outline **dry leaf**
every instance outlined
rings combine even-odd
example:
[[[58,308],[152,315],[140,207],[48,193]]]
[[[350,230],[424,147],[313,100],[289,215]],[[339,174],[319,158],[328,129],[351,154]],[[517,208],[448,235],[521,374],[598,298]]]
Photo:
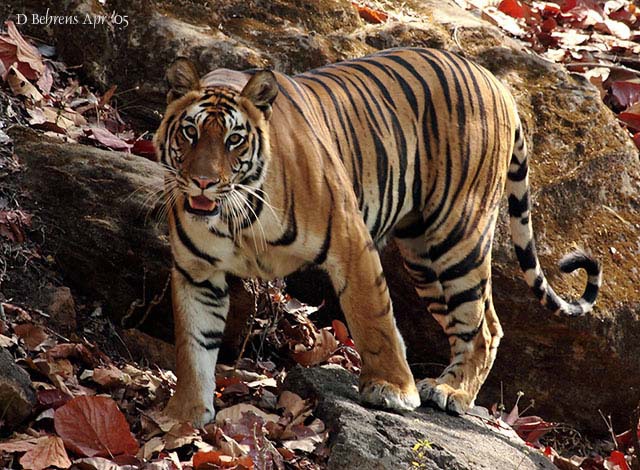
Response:
[[[106,129],[94,126],[90,128],[91,134],[89,137],[106,147],[115,150],[129,150],[132,146]]]
[[[135,455],[139,449],[137,442],[131,433],[127,422],[114,400],[106,397],[88,396],[81,396],[74,399],[56,410],[54,422],[56,433],[60,435],[68,448],[81,455],[90,457],[99,456],[106,456],[124,454]]]
[[[112,365],[107,365],[109,366],[95,368],[91,378],[94,382],[104,387],[109,388],[123,386],[131,380],[119,369]]]
[[[14,326],[14,332],[22,339],[23,339],[26,345],[29,350],[34,350],[50,337],[42,326],[31,323],[25,323]]]
[[[282,443],[284,447],[292,451],[299,450],[310,453],[314,451],[317,445],[321,444],[324,440],[323,436],[318,435],[314,435],[305,438],[294,440],[283,441]]]
[[[210,452],[199,452],[194,455],[193,460],[193,466],[195,470],[208,469],[231,468],[244,469],[253,469],[254,467],[253,461],[250,456],[236,457],[238,458],[225,455],[218,451],[212,451]]]
[[[159,437],[153,437],[142,446],[136,456],[140,459],[147,460],[152,457],[154,453],[162,451],[165,447],[165,443],[163,438]]]
[[[14,243],[23,243],[26,239],[24,229],[30,226],[32,216],[19,210],[11,210],[7,211],[3,210],[0,213],[0,235],[7,238]],[[8,303],[2,305],[7,308]]]
[[[91,458],[86,458],[74,460],[73,465],[73,469],[84,470],[136,470],[141,467],[137,465],[120,465],[113,461],[102,457],[95,457]],[[164,468],[153,465],[155,466],[144,467],[157,470]],[[167,468],[167,470],[176,470],[172,466],[171,468]]]
[[[292,392],[288,391],[283,391],[279,397],[277,407],[285,409],[285,413],[290,413],[293,418],[297,417],[300,414],[305,410],[308,406],[307,402],[298,395]]]
[[[0,59],[5,69],[9,69],[13,64],[17,63],[17,67],[20,72],[30,80],[36,80],[44,71],[44,66],[41,55],[37,48],[27,42],[21,35],[12,21],[6,21],[7,31],[7,35],[0,35]]]
[[[380,10],[374,9],[367,6],[361,5],[355,2],[352,2],[358,13],[361,18],[367,22],[374,24],[379,24],[387,21],[388,17],[387,13]]]
[[[20,459],[21,466],[26,470],[41,470],[47,468],[56,467],[65,469],[71,467],[71,462],[64,447],[63,440],[56,436],[49,436],[42,440],[33,448],[25,453]]]
[[[47,436],[41,437],[34,437],[23,434],[4,442],[0,442],[0,452],[14,453],[15,452],[27,452],[37,447],[39,443],[47,439]]]
[[[292,354],[295,361],[304,366],[311,366],[319,364],[327,360],[338,347],[339,343],[331,332],[327,329],[323,329],[316,333],[314,346],[309,350]]]
[[[14,96],[20,96],[32,100],[34,103],[43,100],[43,95],[38,91],[34,85],[30,83],[26,77],[14,66],[12,66],[8,69],[7,76],[7,81]]]
[[[219,411],[216,416],[216,424],[221,425],[227,420],[233,423],[241,421],[242,418],[245,413],[252,413],[268,422],[276,422],[281,418],[277,415],[267,413],[252,405],[243,403],[235,405]]]
[[[190,444],[197,440],[202,440],[197,430],[188,422],[180,423],[173,426],[165,436],[165,449],[172,450]]]
[[[487,7],[482,12],[482,18],[487,21],[495,25],[500,27],[511,34],[517,37],[521,37],[525,35],[525,32],[514,18],[505,14],[494,7]]]
[[[152,410],[142,414],[142,416],[148,419],[150,423],[160,429],[164,433],[168,432],[176,425],[180,423],[180,421],[170,417],[165,414],[160,410]]]

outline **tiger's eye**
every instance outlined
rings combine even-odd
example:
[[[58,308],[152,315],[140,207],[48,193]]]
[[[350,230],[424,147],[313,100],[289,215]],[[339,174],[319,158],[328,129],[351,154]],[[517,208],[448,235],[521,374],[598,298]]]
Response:
[[[196,139],[197,135],[197,129],[193,126],[187,126],[183,128],[183,133],[187,139],[188,139],[192,141]]]
[[[244,141],[244,136],[241,135],[237,133],[235,133],[230,135],[227,139],[227,145],[230,146],[234,146],[239,144]]]

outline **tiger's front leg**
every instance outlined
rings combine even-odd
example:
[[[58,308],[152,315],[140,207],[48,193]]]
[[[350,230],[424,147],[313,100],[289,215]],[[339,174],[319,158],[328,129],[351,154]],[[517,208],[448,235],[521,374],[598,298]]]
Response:
[[[222,339],[229,306],[229,296],[224,272],[217,272],[212,276],[202,281],[194,280],[190,274],[176,265],[172,272],[172,291],[175,334],[177,387],[165,410],[166,414],[182,421],[190,421],[196,426],[201,426],[213,420],[214,416],[215,367]]]
[[[351,333],[363,362],[360,380],[360,389],[362,400],[367,403],[389,409],[400,411],[412,410],[420,405],[420,398],[407,362],[404,343],[396,326],[390,296],[378,253],[363,222],[357,223],[353,217],[348,219],[348,227],[338,228],[332,233],[342,233],[346,235],[337,239],[333,239],[326,263],[326,267],[338,296]]]

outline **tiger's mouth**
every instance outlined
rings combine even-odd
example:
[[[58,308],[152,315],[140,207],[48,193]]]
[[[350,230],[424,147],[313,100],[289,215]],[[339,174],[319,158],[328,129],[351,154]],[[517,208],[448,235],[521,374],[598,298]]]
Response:
[[[203,195],[197,196],[188,196],[185,200],[185,210],[193,214],[203,216],[212,216],[218,214],[220,210],[220,206],[218,202],[210,200],[210,199]]]

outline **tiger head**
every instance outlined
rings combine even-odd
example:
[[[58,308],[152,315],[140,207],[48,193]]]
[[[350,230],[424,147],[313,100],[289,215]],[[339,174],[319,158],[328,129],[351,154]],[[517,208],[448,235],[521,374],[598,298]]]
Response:
[[[173,63],[166,74],[171,89],[167,95],[168,108],[154,139],[158,159],[166,171],[166,188],[171,200],[183,206],[186,211],[199,216],[214,216],[225,209],[225,202],[231,200],[233,192],[240,188],[258,188],[263,181],[270,157],[268,124],[271,114],[271,106],[278,93],[278,86],[274,74],[268,70],[257,71],[241,90],[230,86],[204,86],[193,64],[186,59],[180,58]]]

